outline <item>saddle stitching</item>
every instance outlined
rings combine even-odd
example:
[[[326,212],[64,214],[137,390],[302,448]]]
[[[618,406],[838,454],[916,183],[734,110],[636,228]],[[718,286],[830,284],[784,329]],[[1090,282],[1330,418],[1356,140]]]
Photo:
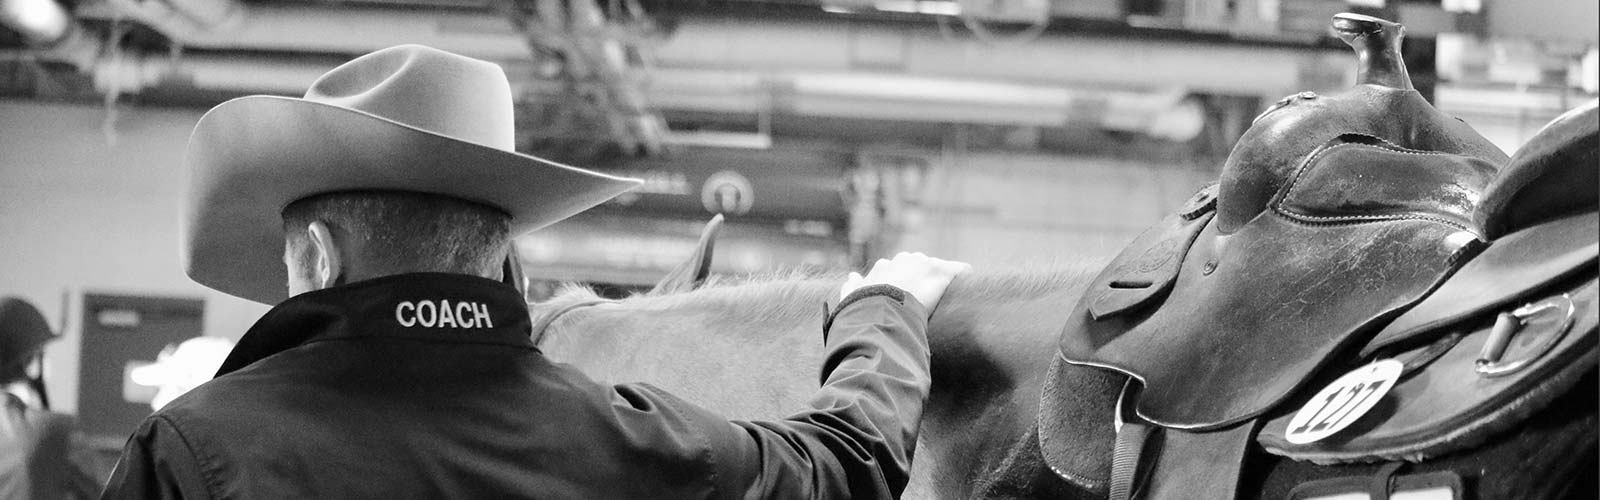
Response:
[[[1275,196],[1271,203],[1273,211],[1289,219],[1310,224],[1333,224],[1410,220],[1418,220],[1443,224],[1479,236],[1479,232],[1463,224],[1439,217],[1415,213],[1383,215],[1316,216],[1297,212],[1283,205],[1300,185],[1300,181],[1323,156],[1342,147],[1363,147],[1397,153],[1422,156],[1458,156],[1447,153],[1418,150],[1403,147],[1382,138],[1366,134],[1346,133],[1332,139],[1306,158],[1296,170],[1295,174],[1289,181],[1288,185]],[[1358,137],[1367,141],[1351,141],[1346,137]]]
[[[1311,224],[1336,225],[1343,223],[1377,222],[1392,221],[1415,220],[1439,223],[1476,235],[1479,233],[1461,224],[1442,218],[1417,214],[1391,215],[1363,215],[1341,216],[1313,216],[1283,210],[1279,212],[1283,217]]]

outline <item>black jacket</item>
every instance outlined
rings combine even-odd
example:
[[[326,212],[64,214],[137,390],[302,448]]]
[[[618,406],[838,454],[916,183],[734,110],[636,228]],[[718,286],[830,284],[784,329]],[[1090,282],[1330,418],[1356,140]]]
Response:
[[[491,280],[451,274],[410,274],[370,280],[294,297],[269,311],[242,339],[216,377],[148,417],[129,441],[103,498],[762,498],[887,498],[903,490],[921,409],[929,387],[925,308],[890,286],[862,289],[843,302],[831,323],[823,386],[811,401],[812,408],[778,422],[730,422],[647,384],[601,385],[568,366],[549,361],[530,343],[528,312],[515,289]]]

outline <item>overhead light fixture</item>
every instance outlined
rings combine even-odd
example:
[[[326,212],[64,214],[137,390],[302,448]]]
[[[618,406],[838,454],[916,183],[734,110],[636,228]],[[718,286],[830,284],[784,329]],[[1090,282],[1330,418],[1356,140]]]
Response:
[[[1475,14],[1481,12],[1483,8],[1482,0],[1443,0],[1440,5],[1446,12]]]
[[[47,46],[59,41],[67,35],[72,25],[71,18],[64,8],[54,0],[0,0],[0,22],[20,33],[33,45]]]
[[[831,0],[824,2],[822,9],[826,12],[844,14],[855,14],[872,11],[919,14],[955,16],[960,15],[962,11],[960,3],[953,0],[879,0],[875,1],[867,0]]]
[[[962,11],[961,6],[958,2],[937,0],[930,1],[914,0],[882,0],[874,3],[874,7],[880,11],[953,16],[960,15]]]

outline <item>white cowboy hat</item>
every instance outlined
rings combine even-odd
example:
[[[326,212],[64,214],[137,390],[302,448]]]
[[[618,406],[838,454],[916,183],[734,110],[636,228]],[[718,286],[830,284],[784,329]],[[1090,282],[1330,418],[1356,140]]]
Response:
[[[354,190],[395,190],[445,195],[494,206],[510,214],[512,236],[535,230],[597,205],[640,184],[636,181],[568,166],[514,152],[512,96],[507,78],[497,65],[418,45],[406,45],[380,50],[345,63],[317,79],[302,99],[272,96],[246,96],[217,105],[200,119],[189,141],[185,160],[188,188],[184,217],[186,272],[196,282],[225,293],[271,305],[287,298],[281,213],[289,203],[316,194]]]

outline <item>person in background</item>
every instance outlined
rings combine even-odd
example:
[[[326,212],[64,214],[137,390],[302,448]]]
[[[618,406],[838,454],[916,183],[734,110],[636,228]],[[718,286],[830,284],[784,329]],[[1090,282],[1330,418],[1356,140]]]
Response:
[[[502,70],[490,63],[415,45],[380,50],[342,65],[316,80],[303,99],[257,96],[222,103],[200,119],[188,145],[187,270],[191,279],[220,291],[274,306],[238,342],[214,379],[179,397],[146,419],[129,440],[103,498],[650,498],[891,498],[904,490],[922,408],[930,386],[927,318],[951,280],[968,266],[909,253],[876,264],[866,276],[849,279],[828,324],[823,384],[806,410],[778,422],[731,422],[647,384],[604,385],[545,357],[530,343],[530,320],[510,251],[510,239],[586,209],[634,187],[638,182],[553,163],[514,152],[511,90]]]
[[[72,416],[48,411],[40,373],[40,361],[45,344],[57,338],[38,310],[22,298],[0,297],[0,382],[4,387],[3,416],[0,420],[0,499],[52,499],[93,498],[101,486],[93,471],[93,462]]]

